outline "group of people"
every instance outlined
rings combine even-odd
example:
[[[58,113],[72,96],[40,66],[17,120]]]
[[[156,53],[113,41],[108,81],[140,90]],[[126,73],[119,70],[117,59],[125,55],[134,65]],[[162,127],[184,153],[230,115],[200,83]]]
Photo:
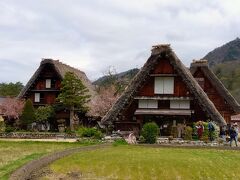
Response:
[[[238,140],[238,129],[237,124],[233,126],[232,126],[229,131],[230,137],[230,146],[232,146],[232,141],[235,141],[235,145],[238,146],[238,142],[237,144]]]
[[[220,137],[226,142],[227,133],[229,135],[230,139],[230,146],[232,146],[232,142],[234,141],[236,146],[238,146],[238,135],[239,131],[238,124],[236,123],[233,124],[228,126],[224,126],[220,128]],[[210,120],[208,123],[208,125],[209,139],[211,141],[215,140],[214,139],[215,126],[214,125]],[[198,139],[202,139],[202,138],[204,131],[204,126],[202,121],[200,121],[196,126],[197,131]]]
[[[214,135],[215,127],[213,123],[211,122],[213,121],[209,121],[208,124],[209,140],[212,141],[214,140]],[[204,130],[204,126],[202,121],[199,121],[197,125],[196,126],[197,131],[198,139],[202,139],[203,134]]]
[[[236,123],[232,124],[234,125],[229,126],[228,131],[228,133],[230,137],[230,146],[232,146],[232,142],[234,141],[236,146],[238,146],[238,135],[239,131],[238,124]],[[222,138],[226,141],[226,136],[227,132],[226,127],[225,127],[221,129],[220,134]]]

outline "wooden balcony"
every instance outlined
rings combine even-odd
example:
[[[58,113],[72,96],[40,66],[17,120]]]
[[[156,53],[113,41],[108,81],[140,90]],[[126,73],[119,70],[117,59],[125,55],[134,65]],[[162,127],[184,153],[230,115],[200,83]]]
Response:
[[[193,97],[180,97],[166,96],[150,96],[152,97],[148,96],[137,96],[135,97],[134,98],[134,99],[139,100],[193,100]]]
[[[194,110],[177,109],[137,109],[134,114],[137,115],[176,115],[189,116],[194,113]]]

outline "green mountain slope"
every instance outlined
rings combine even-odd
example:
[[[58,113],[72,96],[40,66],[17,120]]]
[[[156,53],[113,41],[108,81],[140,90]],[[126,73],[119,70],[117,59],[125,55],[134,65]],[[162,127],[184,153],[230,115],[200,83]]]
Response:
[[[240,59],[240,39],[238,38],[236,38],[236,39],[227,43],[222,46],[215,49],[207,54],[203,59],[207,59],[211,67],[221,63],[231,62],[235,61],[239,61]]]
[[[214,73],[215,73],[225,86],[231,93],[236,99],[239,103],[240,101],[240,39],[236,38],[235,40],[229,42],[222,46],[215,49],[207,54],[203,59],[209,60],[208,61],[210,66]]]
[[[107,87],[113,85],[115,86],[119,94],[121,94],[125,88],[130,82],[135,75],[139,72],[139,69],[135,68],[127,71],[116,74],[104,76],[93,82],[94,85],[96,85],[101,88],[102,87]]]

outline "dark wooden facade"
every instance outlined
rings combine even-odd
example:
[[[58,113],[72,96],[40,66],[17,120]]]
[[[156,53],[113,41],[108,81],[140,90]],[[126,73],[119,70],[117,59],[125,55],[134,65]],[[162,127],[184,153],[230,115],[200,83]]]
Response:
[[[235,100],[223,85],[220,81],[213,73],[210,69],[207,62],[208,61],[202,60],[198,61],[194,61],[191,65],[191,69],[190,67],[193,76],[207,95],[211,101],[212,101],[216,108],[228,124],[232,123],[231,122],[231,116],[232,116],[239,113],[239,106]]]
[[[209,118],[201,109],[188,88],[181,78],[174,69],[174,68],[167,59],[161,59],[159,62],[151,72],[149,78],[146,80],[144,85],[139,89],[134,101],[122,114],[124,118],[123,118],[121,122],[117,122],[115,126],[116,130],[123,130],[128,131],[130,130],[139,131],[142,127],[144,123],[150,121],[155,121],[161,128],[165,125],[172,126],[174,121],[176,121],[176,124],[185,122],[187,124],[191,124],[196,121],[202,120],[206,120]],[[174,90],[173,94],[156,94],[154,91],[154,82],[156,77],[174,77]],[[148,100],[151,99],[156,99],[158,105],[156,109],[139,109],[138,105],[140,99]],[[170,109],[170,102],[172,99],[177,101],[186,100],[190,100],[190,107],[185,109]],[[136,114],[136,110],[147,110],[147,112],[142,114]],[[156,110],[162,110],[160,111],[155,113]],[[170,135],[165,133],[164,135]]]
[[[57,60],[47,59],[43,59],[39,67],[23,89],[19,95],[20,98],[29,99],[33,102],[34,107],[36,108],[40,106],[51,105],[55,105],[56,115],[56,120],[61,119],[66,119],[66,125],[69,125],[69,111],[58,103],[57,98],[60,92],[61,85],[61,81],[62,81],[66,72],[71,72],[75,74],[83,83],[88,89],[91,96],[95,96],[95,90],[91,83],[86,76],[85,73],[79,70],[62,63]],[[89,113],[89,116],[95,116]],[[83,117],[86,118],[88,117]],[[91,110],[91,106],[90,107]]]
[[[24,96],[25,99],[30,99],[32,102],[34,107],[36,108],[40,106],[52,105],[56,105],[58,103],[56,99],[58,96],[60,92],[60,88],[62,79],[58,72],[55,69],[53,64],[46,64],[30,87],[27,91]],[[65,109],[66,110],[60,110],[56,112],[56,119],[64,119],[68,120],[69,116],[69,112]],[[50,81],[50,86],[47,87],[47,82],[45,81]],[[40,96],[38,100],[38,97],[35,96]]]

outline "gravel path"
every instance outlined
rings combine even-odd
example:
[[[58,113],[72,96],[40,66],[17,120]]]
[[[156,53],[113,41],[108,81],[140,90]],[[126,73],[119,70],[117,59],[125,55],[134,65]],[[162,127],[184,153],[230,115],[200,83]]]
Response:
[[[12,180],[26,180],[31,179],[31,177],[32,173],[33,173],[40,170],[48,165],[53,162],[68,155],[70,155],[77,152],[94,150],[102,148],[105,148],[111,146],[108,144],[102,144],[104,145],[100,145],[86,146],[77,148],[69,149],[59,152],[55,153],[42,157],[41,158],[30,162],[18,169],[14,172],[11,175],[9,179]]]

